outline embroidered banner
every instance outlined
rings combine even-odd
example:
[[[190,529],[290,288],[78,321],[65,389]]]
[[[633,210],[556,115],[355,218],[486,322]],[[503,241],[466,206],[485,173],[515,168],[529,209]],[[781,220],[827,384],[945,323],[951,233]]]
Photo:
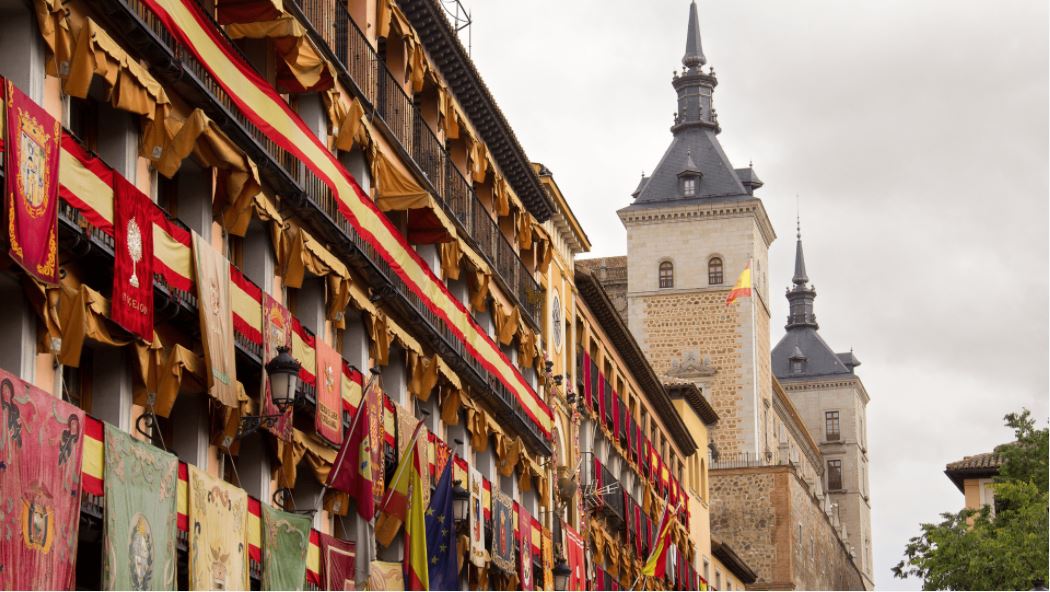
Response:
[[[189,589],[194,590],[249,590],[247,544],[247,495],[245,491],[225,482],[211,477],[194,466],[189,466]]]
[[[122,327],[146,341],[153,340],[153,233],[154,205],[150,199],[122,176],[114,174],[114,248],[115,252],[113,290],[111,302],[111,318]]]
[[[471,563],[480,568],[486,567],[488,557],[485,548],[485,521],[483,501],[483,479],[481,473],[471,465],[469,469],[469,490],[470,494],[469,529],[469,555]]]
[[[292,316],[289,310],[267,293],[263,291],[262,295],[263,325],[263,366],[278,355],[277,348],[282,347],[291,348],[292,334]],[[292,437],[292,421],[293,409],[289,408],[275,425],[266,427],[273,435],[286,442],[290,442]],[[263,405],[263,415],[280,415],[278,408],[273,404],[268,375],[264,367],[262,371]]]
[[[543,589],[547,592],[553,592],[554,588],[554,584],[553,569],[554,565],[553,544],[552,534],[549,528],[543,526],[541,536],[541,546],[543,573]]]
[[[305,584],[306,568],[306,560],[312,520],[309,516],[285,512],[262,504],[262,590],[302,590]]]
[[[175,456],[136,439],[112,425],[105,424],[105,475],[104,588],[110,590],[174,590],[176,585],[176,505],[178,461]]]
[[[194,232],[192,236],[201,331],[206,363],[209,372],[208,381],[210,395],[227,407],[238,407],[236,381],[235,355],[230,302],[230,274],[228,261],[200,236]]]
[[[377,561],[371,562],[368,584],[368,590],[405,591],[403,568],[402,563],[398,562]]]
[[[0,369],[0,505],[0,590],[20,589],[57,590],[73,588],[79,522],[84,415],[82,411]]]
[[[342,442],[342,394],[341,390],[342,368],[342,359],[339,353],[321,339],[316,339],[316,371],[317,383],[316,387],[315,426],[316,433],[334,445],[339,446]]]
[[[58,253],[57,234],[59,153],[61,141],[61,124],[27,96],[10,81],[6,80],[6,93],[5,190],[10,256],[33,277],[48,284],[57,284]]]
[[[519,548],[520,568],[520,586],[523,591],[534,591],[533,566],[532,523],[531,515],[525,507],[519,505],[519,530],[521,539],[521,543]]]
[[[320,534],[321,566],[326,590],[355,590],[356,564],[356,548],[355,543],[338,539],[322,533]],[[369,588],[375,590],[382,588]]]
[[[516,570],[516,564],[514,556],[514,536],[515,526],[512,500],[501,492],[497,492],[492,499],[493,525],[494,530],[493,537],[493,547],[492,560],[499,569],[508,574],[513,574]]]

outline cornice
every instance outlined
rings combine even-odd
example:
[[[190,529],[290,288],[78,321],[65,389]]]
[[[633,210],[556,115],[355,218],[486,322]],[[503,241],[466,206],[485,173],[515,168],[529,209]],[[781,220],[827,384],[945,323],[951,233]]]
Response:
[[[733,200],[714,197],[715,198],[700,198],[683,203],[678,203],[682,200],[668,200],[665,205],[648,203],[643,207],[629,206],[616,211],[623,223],[652,224],[671,222],[684,222],[702,219],[726,219],[753,216],[767,247],[776,239],[776,235],[760,198],[750,198],[742,200]]]

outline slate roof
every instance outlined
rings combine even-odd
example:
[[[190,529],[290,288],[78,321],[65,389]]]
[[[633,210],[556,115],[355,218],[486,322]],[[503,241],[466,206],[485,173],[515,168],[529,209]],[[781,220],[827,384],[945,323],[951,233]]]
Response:
[[[728,197],[751,199],[718,141],[714,129],[702,127],[688,127],[678,131],[653,173],[640,182],[633,206],[673,200],[683,198],[680,191],[678,175],[687,169],[690,157],[698,170],[702,173],[696,198]]]

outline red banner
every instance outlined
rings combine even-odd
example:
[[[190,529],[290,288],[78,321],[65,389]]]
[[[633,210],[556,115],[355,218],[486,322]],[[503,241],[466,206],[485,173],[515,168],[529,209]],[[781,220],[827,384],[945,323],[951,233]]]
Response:
[[[80,507],[82,450],[85,419],[83,411],[35,387],[0,369],[0,496],[4,510],[0,515],[0,532],[5,533],[0,548],[0,589],[44,589],[59,590],[72,589],[74,585]]]
[[[32,276],[47,284],[57,284],[58,253],[57,234],[58,192],[58,172],[61,131],[61,124],[20,91],[11,81],[6,80],[6,104],[5,181],[6,211],[11,257]]]
[[[316,383],[315,426],[316,433],[336,446],[341,444],[343,439],[342,430],[342,394],[341,390],[342,368],[342,359],[339,353],[321,339],[316,339],[316,358],[317,362]]]
[[[533,558],[532,531],[532,519],[530,513],[522,506],[518,506],[519,525],[519,529],[521,540],[519,547],[520,567],[520,582],[521,590],[526,591],[530,591],[535,590]]]
[[[146,341],[151,341],[153,337],[153,236],[154,203],[121,175],[114,175],[114,242],[115,258],[111,318],[122,327]]]
[[[343,541],[320,532],[321,567],[326,590],[355,590],[355,567],[356,557],[355,546],[353,542]]]
[[[277,347],[291,348],[292,342],[292,316],[289,310],[267,293],[263,291],[262,296],[263,315],[262,326],[263,348],[263,365],[274,359],[278,354]],[[292,421],[293,409],[289,408],[273,426],[267,426],[267,430],[283,441],[290,442],[292,437]],[[268,376],[264,367],[262,380],[263,390],[263,415],[279,415],[280,411],[273,403]]]
[[[567,590],[581,592],[587,589],[586,585],[584,544],[583,540],[577,532],[570,527],[567,523],[563,523],[562,528],[565,539],[565,550],[567,562],[570,570],[570,575]]]

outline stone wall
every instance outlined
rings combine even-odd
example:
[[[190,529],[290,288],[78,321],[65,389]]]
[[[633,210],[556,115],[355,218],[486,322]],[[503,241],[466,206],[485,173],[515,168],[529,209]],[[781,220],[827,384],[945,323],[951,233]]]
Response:
[[[758,575],[758,581],[751,587],[756,589],[855,590],[864,589],[864,582],[845,545],[841,542],[831,521],[791,466],[773,466],[712,470],[710,474],[711,492],[711,535],[730,544]]]
[[[741,333],[740,307],[724,305],[727,292],[723,289],[682,293],[654,294],[633,299],[632,307],[638,307],[645,337],[642,345],[651,364],[658,374],[667,375],[671,369],[672,363],[681,360],[685,354],[697,354],[704,362],[709,361],[713,374],[700,380],[706,396],[719,416],[719,420],[711,432],[711,437],[721,453],[735,454],[741,451],[748,435],[748,420],[742,412],[744,389],[740,379],[743,372],[744,350],[751,347],[750,340],[745,340]]]

